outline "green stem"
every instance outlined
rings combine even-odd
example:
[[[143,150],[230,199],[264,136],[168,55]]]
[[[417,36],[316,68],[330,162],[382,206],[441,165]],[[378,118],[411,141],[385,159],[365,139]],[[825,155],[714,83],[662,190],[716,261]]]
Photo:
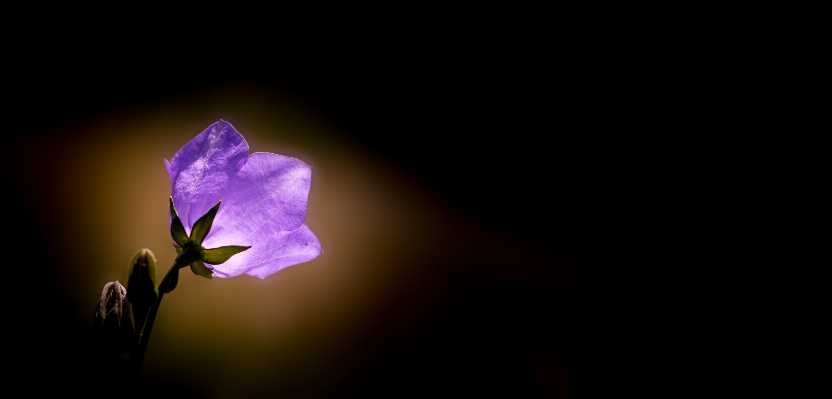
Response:
[[[149,339],[160,304],[170,281],[179,271],[181,267],[179,264],[179,257],[177,257],[174,263],[161,282],[159,286],[159,293],[155,302],[148,313],[147,318],[142,329],[139,333],[138,345],[131,352],[128,361],[128,367],[131,373],[138,374],[141,368],[147,347]]]

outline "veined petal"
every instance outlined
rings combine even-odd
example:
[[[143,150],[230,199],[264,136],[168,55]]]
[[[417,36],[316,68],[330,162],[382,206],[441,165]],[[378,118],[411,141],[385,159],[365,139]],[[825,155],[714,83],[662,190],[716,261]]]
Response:
[[[165,161],[172,183],[172,196],[181,220],[189,235],[194,222],[224,197],[229,187],[229,180],[233,178],[241,162],[248,156],[249,148],[244,138],[228,122],[221,120],[211,125],[180,149],[170,162]]]
[[[314,259],[322,253],[320,242],[314,234],[305,224],[295,231],[273,231],[260,237],[255,245],[248,250],[232,257],[225,263],[213,266],[214,276],[223,278],[246,274],[252,275],[262,279],[284,268]]]
[[[262,244],[263,237],[278,232],[295,231],[304,223],[311,180],[311,168],[303,162],[295,158],[269,153],[254,153],[247,158],[242,166],[228,183],[228,188],[224,194],[223,203],[216,216],[211,232],[202,243],[205,248],[210,248],[228,245],[258,246]]]

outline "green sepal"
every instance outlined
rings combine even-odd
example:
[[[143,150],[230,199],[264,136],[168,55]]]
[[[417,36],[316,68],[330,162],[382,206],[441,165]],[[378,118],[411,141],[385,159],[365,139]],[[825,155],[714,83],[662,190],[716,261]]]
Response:
[[[206,278],[211,279],[213,274],[211,269],[208,269],[202,261],[196,261],[192,263],[191,262],[190,267],[191,271],[195,274]]]
[[[201,245],[204,239],[206,238],[210,231],[215,217],[222,201],[220,201],[205,214],[194,223],[190,238],[192,240]]]
[[[185,234],[185,229],[176,211],[171,196],[170,201],[171,229],[171,235],[175,242],[174,247],[178,255],[176,261],[181,269],[188,265],[194,274],[211,279],[214,271],[205,266],[206,262],[214,265],[224,263],[233,256],[252,247],[249,246],[227,246],[211,249],[205,249],[200,245],[211,231],[212,225],[222,201],[220,201],[194,223],[190,237]],[[163,288],[165,293],[171,292],[175,287],[178,281],[178,271],[171,279],[167,287]]]
[[[204,262],[214,265],[222,264],[232,257],[232,256],[251,248],[251,246],[233,246],[226,246],[210,249],[203,249],[204,257]]]
[[[170,230],[171,236],[176,244],[181,247],[185,241],[188,237],[182,222],[177,213],[174,206],[172,197],[170,197],[170,211],[171,223]]]
[[[176,260],[180,268],[187,266],[194,262],[203,260],[204,256],[204,251],[199,244],[192,240],[188,238],[185,242]]]

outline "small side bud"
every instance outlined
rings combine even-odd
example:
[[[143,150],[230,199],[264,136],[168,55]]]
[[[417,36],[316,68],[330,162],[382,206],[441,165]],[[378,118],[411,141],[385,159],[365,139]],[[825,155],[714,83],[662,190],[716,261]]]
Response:
[[[149,306],[156,302],[158,294],[158,289],[156,285],[156,260],[154,254],[148,249],[144,248],[136,252],[130,262],[128,268],[128,298],[133,305],[145,305]]]
[[[173,291],[176,287],[178,283],[178,278],[179,274],[177,269],[177,271],[173,273],[170,275],[170,279],[168,280],[166,286],[164,279],[163,282],[163,286],[164,284],[165,286],[160,288],[166,293],[169,293]]]
[[[127,288],[127,297],[132,305],[135,321],[136,330],[141,332],[149,310],[157,300],[158,296],[158,288],[156,284],[156,268],[157,268],[155,256],[149,249],[144,248],[136,252],[129,263],[128,271],[129,278]]]
[[[100,300],[95,309],[93,332],[96,336],[97,343],[105,352],[116,353],[125,353],[131,348],[134,337],[134,329],[131,319],[131,306],[127,296],[127,290],[117,281],[105,284]]]

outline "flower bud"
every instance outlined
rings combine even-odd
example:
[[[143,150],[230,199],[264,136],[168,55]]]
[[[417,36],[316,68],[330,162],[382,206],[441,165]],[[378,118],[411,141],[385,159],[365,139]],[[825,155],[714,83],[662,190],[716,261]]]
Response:
[[[158,288],[155,283],[156,275],[156,260],[154,254],[149,249],[143,248],[135,253],[128,266],[128,275],[127,296],[132,306],[133,314],[135,321],[135,327],[137,332],[141,333],[150,308],[154,305],[158,297]]]
[[[133,342],[134,330],[131,318],[131,306],[127,296],[127,290],[117,281],[105,284],[100,300],[95,310],[93,331],[96,336],[97,342],[104,351],[115,353],[124,353],[129,350]]]
[[[154,254],[149,249],[143,248],[135,253],[128,267],[128,298],[134,306],[148,307],[155,303],[158,293],[158,289],[155,282],[156,276],[156,260]]]

